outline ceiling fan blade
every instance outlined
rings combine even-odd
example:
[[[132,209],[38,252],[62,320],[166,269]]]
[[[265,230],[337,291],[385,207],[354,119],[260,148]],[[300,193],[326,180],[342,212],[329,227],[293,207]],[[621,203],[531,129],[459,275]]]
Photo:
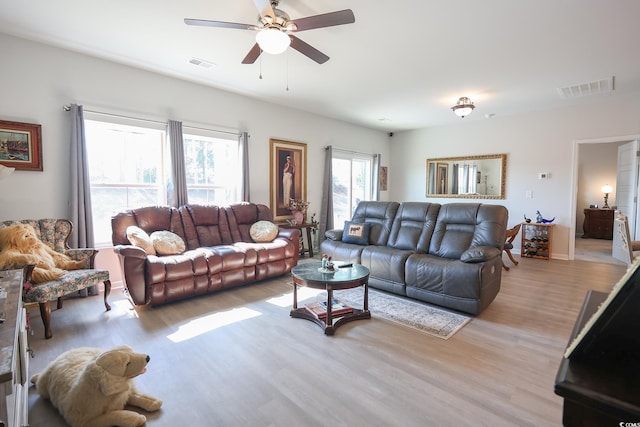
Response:
[[[312,29],[321,28],[340,25],[354,23],[355,21],[355,17],[351,9],[344,10],[322,14],[288,21],[296,25],[296,31],[302,31]]]
[[[329,57],[310,45],[295,36],[290,34],[291,42],[291,47],[296,50],[318,63],[322,64],[329,60]]]
[[[270,0],[254,0],[254,3],[257,8],[259,12],[261,17],[268,16],[270,16],[273,21],[275,21],[276,16],[271,5],[271,4]]]
[[[209,20],[195,19],[185,18],[184,20],[185,24],[189,25],[200,26],[214,27],[223,28],[242,29],[251,30],[256,30],[257,28],[255,25],[238,23],[234,23],[221,21],[213,21]]]
[[[243,60],[241,64],[253,64],[261,54],[261,50],[260,46],[256,43],[251,49]]]

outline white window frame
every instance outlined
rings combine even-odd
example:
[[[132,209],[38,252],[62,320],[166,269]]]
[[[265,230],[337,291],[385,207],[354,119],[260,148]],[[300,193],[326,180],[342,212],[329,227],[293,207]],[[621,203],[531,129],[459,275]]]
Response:
[[[158,195],[152,204],[167,205],[165,186],[166,180],[166,156],[170,155],[167,150],[166,137],[166,124],[149,120],[135,119],[116,115],[85,112],[85,134],[87,141],[87,150],[89,158],[89,169],[92,162],[92,144],[92,130],[102,128],[125,132],[141,133],[154,135],[158,135],[158,146],[148,151],[159,156],[155,165],[156,180],[154,184],[121,181],[115,182],[107,180],[101,181],[96,181],[89,170],[90,186],[92,193],[95,247],[102,248],[112,246],[110,221],[106,225],[106,218],[123,209],[133,209],[141,207],[130,203],[128,190],[123,198],[127,201],[123,205],[109,206],[110,212],[106,214],[104,207],[98,207],[93,197],[94,189],[122,189],[126,190],[145,189],[153,189]],[[215,191],[224,190],[224,201],[215,204],[227,204],[240,201],[240,186],[242,175],[242,165],[240,161],[238,136],[234,133],[210,131],[203,128],[193,128],[183,125],[183,139],[201,139],[214,142],[220,140],[229,145],[228,150],[233,150],[231,157],[237,161],[233,166],[225,165],[228,177],[222,182],[187,184],[187,190],[203,189]],[[108,150],[102,150],[98,155],[103,159],[112,153]],[[117,163],[120,158],[118,166],[124,163],[123,157],[110,160]],[[189,203],[203,203],[197,200],[189,200]]]
[[[212,143],[219,143],[227,145],[230,155],[224,165],[225,169],[220,173],[225,176],[224,181],[218,180],[212,183],[191,183],[187,182],[187,191],[192,190],[198,190],[223,191],[225,194],[224,200],[212,200],[200,201],[189,199],[189,203],[209,204],[224,205],[240,201],[240,184],[243,171],[240,163],[239,146],[239,141],[237,135],[232,133],[209,130],[198,127],[191,127],[185,124],[183,127],[183,136],[185,152],[185,162],[188,152],[188,140],[199,140]]]
[[[131,191],[149,189],[156,192],[154,203],[160,205],[166,204],[166,193],[164,189],[164,153],[163,148],[165,144],[166,132],[158,123],[149,125],[144,121],[142,127],[140,121],[129,120],[125,118],[89,114],[85,114],[85,135],[87,146],[88,164],[92,197],[92,208],[95,245],[99,248],[112,246],[111,233],[110,216],[119,210],[132,208],[130,201]],[[107,158],[112,151],[109,146],[106,150],[102,146],[100,152],[96,155],[93,137],[95,137],[94,131],[108,131],[144,134],[151,138],[158,138],[157,143],[153,143],[153,148],[144,152],[158,155],[157,164],[154,162],[156,172],[155,183],[149,184],[132,180],[121,180],[113,182],[109,180],[96,180],[91,171],[91,164],[95,161],[91,156],[98,156],[100,163],[108,162]],[[103,207],[97,199],[95,189],[124,189],[126,202],[122,205]],[[127,163],[126,154],[110,157],[111,162]],[[105,213],[105,208],[110,209],[109,213]]]
[[[342,160],[346,160],[350,162],[349,171],[350,178],[348,192],[348,196],[349,210],[348,219],[341,221],[336,212],[334,203],[334,228],[344,228],[344,222],[352,218],[357,203],[353,200],[353,178],[354,180],[353,168],[354,162],[366,162],[367,169],[365,178],[367,182],[364,183],[365,193],[360,201],[367,201],[374,200],[374,187],[373,182],[374,176],[373,172],[374,162],[374,155],[370,155],[361,153],[348,152],[334,149],[332,155],[332,161],[337,159]],[[332,168],[334,176],[336,172],[335,168]]]

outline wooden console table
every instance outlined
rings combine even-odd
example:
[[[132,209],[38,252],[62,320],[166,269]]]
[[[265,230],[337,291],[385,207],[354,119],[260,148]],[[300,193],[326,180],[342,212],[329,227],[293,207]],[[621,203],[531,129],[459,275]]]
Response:
[[[555,385],[555,393],[564,398],[563,413],[563,423],[565,427],[583,426],[588,427],[630,425],[640,425],[640,394],[637,389],[640,382],[640,360],[637,348],[631,348],[628,353],[611,355],[606,357],[598,356],[605,352],[601,349],[593,348],[594,359],[571,360],[563,358],[557,373]],[[608,295],[604,292],[589,291],[586,297],[570,338],[570,344]],[[618,337],[611,336],[612,342],[626,340],[624,336],[637,336],[640,330],[639,315],[627,315],[624,328],[619,330]]]
[[[315,229],[315,225],[311,223],[295,224],[295,225],[287,223],[280,223],[276,224],[281,228],[290,229],[297,229],[301,231],[306,230],[307,249],[305,248],[303,239],[302,241],[301,254],[308,253],[310,258],[314,257],[313,251],[312,230]]]

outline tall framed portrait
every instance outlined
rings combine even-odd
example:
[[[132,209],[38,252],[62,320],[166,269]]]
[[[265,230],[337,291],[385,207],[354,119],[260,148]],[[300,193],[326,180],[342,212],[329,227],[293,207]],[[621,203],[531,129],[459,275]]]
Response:
[[[290,199],[307,201],[307,174],[306,170],[307,164],[307,144],[287,141],[272,138],[270,141],[270,208],[273,214],[275,221],[281,221],[292,218],[292,214],[289,208]]]

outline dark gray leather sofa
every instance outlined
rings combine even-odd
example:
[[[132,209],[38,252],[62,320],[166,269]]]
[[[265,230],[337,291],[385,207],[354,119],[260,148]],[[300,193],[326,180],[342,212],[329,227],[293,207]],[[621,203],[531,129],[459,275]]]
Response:
[[[440,204],[424,202],[361,202],[356,208],[351,223],[369,223],[370,231],[367,245],[342,242],[343,229],[326,231],[326,239],[321,244],[321,252],[329,255],[335,260],[362,264],[370,269],[370,286],[393,293],[475,315],[484,310],[494,299],[499,292],[502,272],[502,253],[508,219],[508,211],[504,206],[478,203],[460,203]]]

